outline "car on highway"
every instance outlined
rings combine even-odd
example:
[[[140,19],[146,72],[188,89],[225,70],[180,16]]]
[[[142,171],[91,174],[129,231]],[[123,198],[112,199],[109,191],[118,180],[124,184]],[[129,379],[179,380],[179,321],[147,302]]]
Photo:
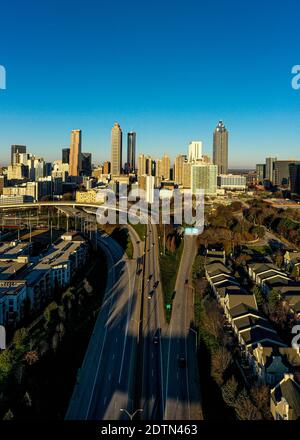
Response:
[[[185,284],[188,284],[188,279],[185,279]]]
[[[153,338],[153,342],[156,346],[159,342],[159,338],[156,334]]]
[[[153,289],[152,291],[150,291],[148,295],[148,299],[152,299],[152,297],[154,293]]]
[[[179,367],[182,368],[186,368],[186,360],[184,356],[180,356],[182,357],[179,357],[178,362]]]
[[[155,290],[158,286],[159,282],[160,281],[156,281],[154,284],[153,288],[154,287]]]

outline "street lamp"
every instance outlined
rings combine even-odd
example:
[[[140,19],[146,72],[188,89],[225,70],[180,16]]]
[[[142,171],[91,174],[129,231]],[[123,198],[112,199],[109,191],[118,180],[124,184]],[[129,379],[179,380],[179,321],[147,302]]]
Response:
[[[134,412],[132,414],[127,411],[126,409],[122,408],[121,407],[120,412],[125,412],[128,416],[130,419],[132,421],[135,415],[139,412],[143,412],[143,409],[139,408],[141,409],[138,409]]]

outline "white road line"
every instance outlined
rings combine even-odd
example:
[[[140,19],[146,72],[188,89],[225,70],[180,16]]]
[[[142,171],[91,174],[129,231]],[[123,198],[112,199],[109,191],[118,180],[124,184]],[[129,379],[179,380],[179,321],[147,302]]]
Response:
[[[119,380],[118,381],[120,385],[122,373],[124,360],[126,344],[127,343],[127,339],[129,324],[130,313],[132,305],[133,296],[133,292],[135,284],[136,274],[136,270],[135,273],[133,282],[132,284],[130,273],[128,266],[126,263],[127,273],[128,271],[129,285],[128,305],[127,310],[127,317],[126,328],[124,338],[123,350],[121,363],[119,376]]]
[[[189,420],[191,419],[190,406],[190,400],[189,387],[188,368],[188,354],[187,345],[188,333],[185,338],[185,344],[186,362],[186,378],[187,392],[188,410],[189,416]],[[185,327],[183,328],[187,328],[187,309],[188,305],[187,303],[188,299],[188,295],[185,295]]]
[[[161,337],[161,333],[162,329],[160,324],[159,301],[159,297],[156,297],[157,306],[156,308],[157,312],[158,328],[160,329],[159,336],[159,342],[160,358],[160,362],[161,382],[161,389],[162,409],[162,419],[164,419],[165,404],[164,395],[164,390],[163,371],[162,350]],[[159,262],[156,266],[156,261],[157,257],[156,252],[156,247],[155,245],[153,249],[154,261],[154,267],[158,268],[158,275],[160,275],[159,270]],[[152,230],[153,240],[154,240],[154,233]],[[157,292],[161,289],[160,284]],[[156,279],[160,278],[160,276],[158,277],[157,275]],[[158,238],[156,237],[155,237],[156,240]],[[151,220],[150,223],[151,225]]]

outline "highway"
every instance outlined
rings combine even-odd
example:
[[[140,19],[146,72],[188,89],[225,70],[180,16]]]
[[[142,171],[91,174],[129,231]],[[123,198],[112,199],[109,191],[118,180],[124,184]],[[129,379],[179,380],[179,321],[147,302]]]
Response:
[[[177,276],[175,288],[175,297],[173,301],[172,314],[170,324],[164,336],[168,344],[165,379],[166,387],[166,402],[164,416],[164,420],[202,420],[202,416],[201,397],[199,383],[199,376],[197,367],[196,348],[196,335],[191,329],[191,324],[194,318],[193,289],[190,284],[191,270],[197,251],[196,238],[191,236],[185,236],[184,243],[184,248],[179,269]]]
[[[142,336],[143,346],[142,365],[141,408],[143,408],[141,415],[142,419],[149,420],[162,420],[164,412],[164,388],[163,365],[163,358],[165,351],[165,342],[162,337],[162,329],[166,327],[164,311],[163,297],[158,258],[159,254],[159,250],[157,232],[156,226],[149,223],[147,229],[144,282],[143,303],[143,315]]]
[[[134,232],[130,230],[134,248],[134,260],[128,260],[120,246],[111,238],[106,235],[102,236],[98,235],[98,244],[106,254],[109,268],[107,286],[102,307],[97,319],[89,344],[69,406],[66,416],[66,420],[99,420],[104,419],[115,420],[125,418],[126,414],[121,409],[132,411],[135,376],[135,367],[136,349],[138,336],[139,302],[142,276],[137,274],[140,263],[140,258],[143,252],[141,245],[137,243],[138,239]]]

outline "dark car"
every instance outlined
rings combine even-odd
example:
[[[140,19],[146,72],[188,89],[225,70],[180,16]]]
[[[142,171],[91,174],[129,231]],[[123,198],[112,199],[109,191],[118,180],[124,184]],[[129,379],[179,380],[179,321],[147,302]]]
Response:
[[[156,281],[154,284],[153,288],[154,287],[155,290],[158,286],[159,282],[160,281]]]
[[[150,291],[148,295],[148,299],[151,299],[154,293],[153,289],[152,291]]]
[[[156,334],[153,338],[153,342],[154,344],[158,344],[159,342],[159,338]]]

